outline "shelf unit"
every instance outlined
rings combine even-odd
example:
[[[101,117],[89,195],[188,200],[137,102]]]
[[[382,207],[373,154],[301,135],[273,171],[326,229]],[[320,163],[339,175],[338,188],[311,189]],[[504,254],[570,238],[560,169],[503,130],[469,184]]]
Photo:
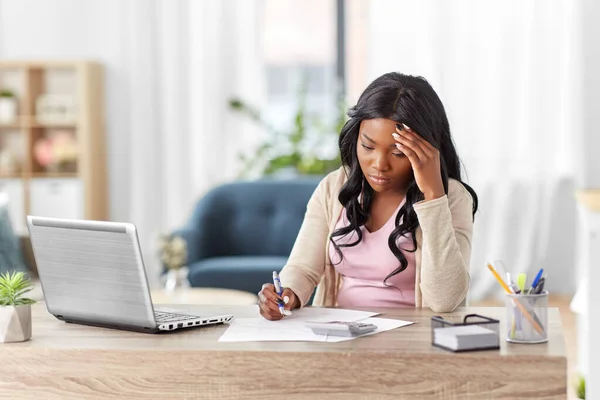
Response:
[[[16,231],[21,235],[27,235],[26,222],[27,215],[83,219],[108,220],[104,108],[104,75],[102,65],[89,60],[55,61],[0,60],[0,90],[7,89],[16,94],[17,104],[17,115],[15,120],[0,122],[0,192],[7,192],[10,200],[10,216]],[[40,95],[57,95],[72,98],[76,107],[75,117],[72,121],[45,123],[40,120],[37,103]],[[48,139],[57,137],[66,138],[75,148],[75,160],[52,168],[46,164],[48,154],[57,154],[56,149],[48,151]],[[8,169],[1,158],[13,160]]]

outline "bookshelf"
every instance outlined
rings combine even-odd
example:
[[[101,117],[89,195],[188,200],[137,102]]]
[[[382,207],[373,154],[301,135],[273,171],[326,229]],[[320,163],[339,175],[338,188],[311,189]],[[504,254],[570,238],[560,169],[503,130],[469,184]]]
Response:
[[[27,235],[26,218],[27,214],[52,217],[104,220],[108,219],[106,161],[104,117],[104,86],[102,65],[93,61],[52,61],[0,60],[0,92],[8,91],[14,94],[13,100],[16,104],[16,112],[13,119],[0,112],[0,192],[6,192],[10,200],[9,214],[16,231],[21,235]]]

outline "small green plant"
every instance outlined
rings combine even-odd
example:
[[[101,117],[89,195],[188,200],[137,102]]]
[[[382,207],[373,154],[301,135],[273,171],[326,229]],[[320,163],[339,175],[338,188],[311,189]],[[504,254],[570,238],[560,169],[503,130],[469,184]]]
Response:
[[[30,280],[25,274],[24,272],[6,272],[0,276],[0,306],[15,306],[26,305],[35,303],[35,300],[25,297],[25,294],[33,289],[33,285]]]
[[[12,91],[5,89],[1,90],[0,91],[0,97],[3,98],[11,98],[15,97],[14,93]]]
[[[336,120],[331,124],[327,124],[319,119],[309,116],[306,109],[306,81],[300,87],[298,94],[298,106],[294,113],[292,126],[286,131],[281,131],[273,127],[271,123],[265,120],[259,111],[251,105],[238,98],[229,98],[229,107],[234,111],[242,114],[265,129],[269,136],[257,149],[250,154],[240,154],[239,158],[243,164],[241,177],[256,170],[262,175],[272,175],[283,169],[292,167],[299,174],[313,174],[322,175],[341,167],[341,160],[339,154],[327,158],[318,156],[314,151],[309,150],[310,144],[309,132],[315,133],[320,136],[323,140],[335,143],[340,132],[346,121],[345,104],[341,100],[338,104],[338,114]],[[281,151],[280,148],[287,148],[287,151]]]
[[[586,390],[585,387],[586,386],[584,377],[580,377],[576,387],[576,394],[578,399],[585,399]]]

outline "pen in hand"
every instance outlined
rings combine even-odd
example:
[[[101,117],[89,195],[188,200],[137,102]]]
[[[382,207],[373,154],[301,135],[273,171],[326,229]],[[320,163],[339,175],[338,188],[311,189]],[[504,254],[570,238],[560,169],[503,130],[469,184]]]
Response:
[[[284,301],[282,297],[283,293],[283,289],[280,281],[278,273],[275,271],[273,271],[273,283],[275,287],[276,292],[280,298],[277,302],[280,313],[285,316],[287,315],[291,315],[290,311],[285,309],[284,306],[285,305]]]

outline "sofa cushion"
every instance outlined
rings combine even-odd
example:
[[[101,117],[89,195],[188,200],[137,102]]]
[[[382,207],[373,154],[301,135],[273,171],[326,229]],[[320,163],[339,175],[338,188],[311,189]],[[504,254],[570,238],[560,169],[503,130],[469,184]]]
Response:
[[[188,243],[189,259],[193,261],[215,257],[244,256],[289,256],[304,218],[308,202],[320,179],[313,177],[284,181],[276,180],[240,181],[222,185],[213,189],[200,200],[186,229],[179,232]]]
[[[273,256],[231,256],[229,257],[217,257],[205,259],[189,265],[189,272],[188,276],[191,286],[196,287],[215,287],[247,291],[253,293],[258,293],[264,283],[272,282],[272,272],[281,270],[287,261],[287,257]]]

